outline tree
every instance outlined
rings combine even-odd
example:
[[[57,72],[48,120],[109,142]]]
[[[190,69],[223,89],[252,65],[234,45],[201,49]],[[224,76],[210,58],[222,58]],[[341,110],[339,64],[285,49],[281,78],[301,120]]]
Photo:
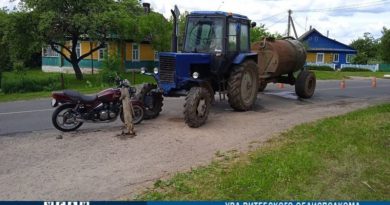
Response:
[[[168,51],[170,48],[171,38],[172,24],[165,19],[163,15],[159,13],[153,12],[148,13],[150,14],[140,16],[138,24],[140,30],[139,30],[137,39],[150,41],[154,49],[160,51]]]
[[[382,34],[382,36],[380,40],[380,45],[379,47],[381,59],[386,63],[390,63],[390,29],[388,29],[385,27],[383,27]]]
[[[41,45],[39,41],[39,37],[35,31],[37,30],[38,23],[37,19],[33,15],[33,13],[29,13],[25,12],[16,11],[8,14],[9,18],[8,23],[6,28],[4,40],[8,42],[8,46],[10,58],[13,63],[17,62],[21,62],[28,67],[40,66],[41,56]]]
[[[57,52],[65,59],[71,63],[74,69],[77,79],[82,79],[83,75],[79,66],[79,62],[99,49],[104,47],[108,38],[129,39],[133,39],[140,40],[136,38],[141,36],[139,27],[137,25],[138,17],[143,14],[143,9],[137,0],[84,0],[80,1],[68,0],[57,1],[47,0],[22,0],[23,8],[25,12],[31,12],[39,21],[37,27],[37,31],[41,39],[40,40],[50,46],[53,50]],[[87,39],[98,42],[96,46],[86,53],[77,55],[77,43],[82,39]],[[70,45],[65,44],[70,40]]]
[[[253,43],[261,40],[265,37],[271,36],[271,34],[266,29],[264,24],[260,24],[260,25],[253,28],[251,28],[250,33],[250,42]]]
[[[6,29],[8,24],[9,18],[8,14],[4,10],[0,10],[0,54],[0,73],[5,70],[9,69],[10,67],[10,59],[8,45],[8,41],[5,40]]]
[[[353,63],[360,64],[366,64],[370,61],[376,61],[378,56],[378,40],[376,40],[369,32],[365,32],[363,38],[359,38],[351,43],[350,46],[357,50],[357,54],[353,60]]]

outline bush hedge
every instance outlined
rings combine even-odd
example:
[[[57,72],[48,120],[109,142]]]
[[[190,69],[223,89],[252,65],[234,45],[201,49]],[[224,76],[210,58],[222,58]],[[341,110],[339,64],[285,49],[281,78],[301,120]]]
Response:
[[[3,73],[1,82],[1,86],[2,92],[7,93],[5,94],[14,93],[36,92],[39,91],[52,91],[61,88],[60,82],[58,77],[50,76],[51,77],[45,76],[41,76],[35,75],[31,76],[24,73]]]
[[[368,69],[362,68],[349,67],[345,67],[340,70],[343,72],[373,72],[373,71]]]
[[[334,71],[334,69],[328,66],[307,66],[305,67],[309,70],[327,71]]]

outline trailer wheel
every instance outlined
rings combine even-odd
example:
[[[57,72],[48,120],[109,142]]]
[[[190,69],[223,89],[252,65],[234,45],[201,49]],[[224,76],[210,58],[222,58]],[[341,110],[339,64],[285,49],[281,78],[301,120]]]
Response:
[[[163,99],[162,94],[153,92],[153,90],[157,88],[157,85],[148,83],[144,84],[140,91],[136,96],[135,98],[138,100],[143,102],[145,106],[144,118],[145,120],[152,119],[156,118],[162,110],[163,103]]]
[[[234,67],[228,81],[227,93],[228,97],[228,102],[232,108],[238,111],[245,111],[251,109],[255,103],[257,97],[257,93],[259,88],[257,68],[256,63],[250,60],[240,65]]]
[[[184,106],[184,114],[185,122],[189,127],[196,128],[202,126],[206,121],[207,120],[211,105],[211,101],[210,94],[206,88],[202,87],[192,87],[189,92],[186,98]]]
[[[316,78],[314,73],[309,71],[304,70],[300,72],[296,81],[295,87],[295,91],[298,96],[302,98],[311,98],[313,95],[315,90],[316,84]]]

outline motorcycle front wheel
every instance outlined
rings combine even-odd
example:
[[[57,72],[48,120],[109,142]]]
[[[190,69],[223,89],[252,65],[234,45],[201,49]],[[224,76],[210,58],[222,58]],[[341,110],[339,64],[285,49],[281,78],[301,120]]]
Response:
[[[59,130],[64,132],[68,132],[73,131],[79,128],[83,123],[84,122],[77,121],[76,117],[77,113],[75,113],[72,109],[76,106],[73,104],[64,104],[60,106],[53,112],[52,117],[52,122],[55,128]]]

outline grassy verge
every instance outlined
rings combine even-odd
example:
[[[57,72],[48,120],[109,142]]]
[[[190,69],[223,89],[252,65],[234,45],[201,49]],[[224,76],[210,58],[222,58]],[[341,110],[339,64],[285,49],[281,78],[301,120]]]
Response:
[[[353,112],[342,116],[330,118],[311,123],[298,126],[267,143],[256,150],[247,154],[235,155],[218,153],[222,158],[205,167],[198,168],[188,173],[181,173],[166,181],[157,181],[153,188],[137,197],[141,200],[257,200],[261,199],[278,200],[388,200],[390,196],[390,110],[390,104],[387,104]]]
[[[64,74],[64,89],[72,89],[77,90],[83,93],[94,93],[99,91],[105,88],[112,87],[112,86],[105,84],[101,84],[101,76],[97,74],[93,75],[89,74],[84,74],[84,79],[80,81],[75,79],[75,74]],[[3,102],[19,100],[26,100],[33,99],[37,98],[50,97],[52,91],[44,91],[40,92],[16,93],[6,94],[0,91],[0,102]],[[45,76],[46,77],[57,78],[59,83],[61,82],[60,73],[46,73],[39,70],[30,70],[25,74],[31,77]],[[135,77],[135,84],[138,84],[148,82],[155,82],[153,78],[149,76],[142,75],[136,72]],[[133,77],[132,73],[127,73],[121,78],[127,78],[133,85]],[[9,77],[13,77],[17,78],[18,75],[11,73],[5,73],[2,75],[8,75]]]
[[[314,71],[316,75],[316,78],[320,80],[332,80],[347,79],[350,77],[348,76],[367,77],[371,77],[384,78],[382,77],[386,74],[390,74],[390,72],[344,72],[326,71]]]

